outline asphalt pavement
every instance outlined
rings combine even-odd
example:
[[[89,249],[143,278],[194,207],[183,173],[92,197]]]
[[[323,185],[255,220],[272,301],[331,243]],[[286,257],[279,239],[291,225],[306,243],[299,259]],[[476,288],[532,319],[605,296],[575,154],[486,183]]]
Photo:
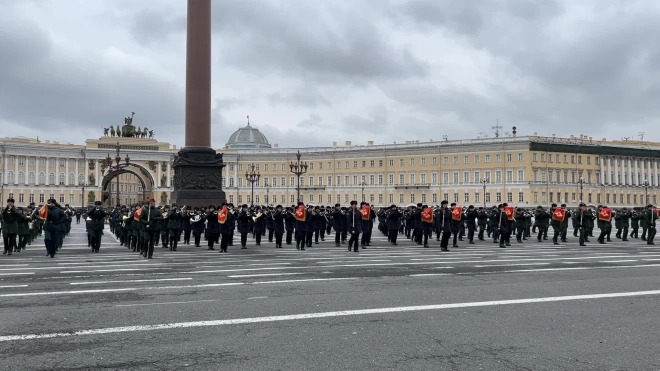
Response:
[[[660,248],[636,239],[599,246],[595,238],[584,248],[569,234],[569,242],[556,247],[550,240],[539,243],[533,238],[503,250],[491,241],[463,242],[449,252],[441,252],[437,240],[427,249],[401,238],[399,246],[391,246],[382,234],[375,232],[372,246],[357,253],[334,245],[334,236],[304,251],[296,251],[295,245],[277,249],[265,240],[257,247],[251,238],[245,251],[236,244],[226,254],[181,244],[175,253],[157,246],[153,259],[146,259],[122,246],[106,231],[100,253],[92,253],[87,246],[84,224],[74,224],[72,232],[54,259],[46,257],[43,241],[37,240],[27,250],[10,256],[0,254],[0,370],[469,370],[660,370],[658,307],[660,303]]]

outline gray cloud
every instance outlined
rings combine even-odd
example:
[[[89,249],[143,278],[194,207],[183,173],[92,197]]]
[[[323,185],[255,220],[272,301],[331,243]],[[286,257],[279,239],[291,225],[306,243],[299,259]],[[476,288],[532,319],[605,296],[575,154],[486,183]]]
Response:
[[[214,1],[213,146],[222,147],[233,130],[244,126],[247,113],[272,143],[289,146],[331,145],[333,141],[384,142],[473,137],[480,132],[489,132],[497,119],[507,129],[516,124],[520,134],[589,134],[596,137],[636,136],[637,131],[646,131],[645,139],[660,140],[657,126],[660,113],[660,46],[655,39],[660,30],[660,3],[639,1],[620,2],[552,0],[535,2],[511,0],[480,1],[420,0],[387,0],[376,7],[372,1],[337,2],[264,0],[258,1]],[[123,117],[136,110],[136,124],[154,128],[159,139],[183,146],[185,64],[185,2],[178,0],[139,1],[97,1],[82,9],[53,0],[30,1],[29,12],[25,1],[0,1],[0,49],[5,57],[0,59],[0,121],[8,136],[29,135],[81,143],[87,138],[102,135],[101,128],[122,123]]]

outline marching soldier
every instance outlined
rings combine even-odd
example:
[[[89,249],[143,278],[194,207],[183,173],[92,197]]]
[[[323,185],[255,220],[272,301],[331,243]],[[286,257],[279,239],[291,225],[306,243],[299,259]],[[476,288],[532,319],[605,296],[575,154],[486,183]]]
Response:
[[[359,252],[358,248],[359,236],[362,230],[362,226],[361,222],[362,216],[358,207],[357,201],[353,200],[350,204],[351,204],[351,208],[348,215],[347,222],[348,226],[347,226],[350,233],[350,236],[348,244],[348,251],[351,251],[352,246],[354,252]],[[421,224],[421,218],[420,221]]]
[[[143,257],[148,259],[152,259],[154,251],[154,247],[156,236],[159,232],[159,223],[162,218],[162,212],[155,206],[155,202],[153,198],[149,198],[148,204],[142,209],[140,217],[140,225],[141,223],[144,239]]]
[[[658,218],[658,210],[653,205],[649,204],[647,208],[646,212],[644,216],[648,230],[647,243],[649,245],[654,245],[654,238],[656,234],[656,222]]]
[[[282,212],[282,205],[277,205],[274,212],[271,217],[273,221],[273,231],[275,239],[276,248],[282,248],[282,242],[284,231],[284,216]]]
[[[96,201],[94,209],[88,212],[87,218],[91,219],[90,221],[88,234],[89,234],[91,238],[90,240],[91,244],[92,252],[98,253],[101,245],[101,238],[103,234],[104,225],[104,221],[106,216],[106,212],[101,208],[101,201]]]

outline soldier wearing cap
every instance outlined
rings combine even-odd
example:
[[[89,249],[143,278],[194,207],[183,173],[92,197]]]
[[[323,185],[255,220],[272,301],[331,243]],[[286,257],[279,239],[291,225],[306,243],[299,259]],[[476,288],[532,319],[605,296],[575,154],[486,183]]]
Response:
[[[2,211],[2,228],[4,247],[3,254],[11,255],[16,247],[16,240],[18,232],[18,223],[19,213],[14,204],[14,198],[8,198],[6,207]]]
[[[87,218],[91,219],[89,224],[88,233],[90,237],[90,240],[92,252],[98,253],[101,245],[101,240],[103,233],[104,225],[104,221],[106,213],[101,206],[101,201],[95,201],[95,206],[92,210],[87,213]]]
[[[335,205],[335,209],[332,213],[332,227],[335,232],[335,246],[341,246],[340,240],[342,235],[346,230],[346,216],[343,214],[341,206],[338,202]]]
[[[578,229],[578,233],[580,246],[586,246],[585,241],[586,243],[586,237],[585,222],[586,222],[584,213],[585,213],[587,208],[585,203],[579,203],[579,207],[574,216],[574,220]]]
[[[648,230],[647,241],[647,245],[654,245],[654,238],[656,234],[656,222],[658,218],[657,209],[653,205],[649,204],[645,213],[644,216]]]
[[[351,208],[349,211],[347,219],[347,228],[349,232],[350,236],[348,244],[348,251],[351,251],[352,247],[354,252],[358,252],[359,235],[362,231],[361,216],[357,201],[354,200],[350,202]]]

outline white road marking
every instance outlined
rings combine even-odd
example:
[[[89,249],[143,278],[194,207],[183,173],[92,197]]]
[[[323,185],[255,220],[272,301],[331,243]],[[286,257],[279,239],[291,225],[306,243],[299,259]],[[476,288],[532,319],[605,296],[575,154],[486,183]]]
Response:
[[[170,270],[174,268],[166,267],[140,267],[142,268],[109,269],[89,270],[81,271],[83,270],[73,271],[63,271],[59,272],[60,274],[77,273],[83,273],[104,272],[127,271],[134,271],[157,270]],[[62,269],[61,267],[58,269]]]
[[[28,285],[6,285],[4,286],[0,286],[0,289],[5,288],[17,288],[28,287]]]
[[[67,295],[86,294],[93,294],[113,292],[124,292],[146,290],[163,290],[190,289],[220,287],[231,286],[254,285],[279,284],[284,283],[293,283],[314,282],[329,281],[352,280],[359,279],[354,277],[348,278],[320,278],[293,280],[268,281],[254,282],[233,282],[227,283],[205,284],[192,285],[170,286],[140,287],[117,288],[99,289],[79,290],[61,291],[29,292],[5,294],[0,294],[0,297],[19,297],[42,296]]]
[[[521,263],[519,264],[503,264],[499,265],[495,264],[491,265],[474,265],[473,267],[477,268],[492,267],[498,267],[517,266],[526,266],[545,265],[549,265],[552,263]]]
[[[36,273],[32,272],[14,272],[10,273],[0,273],[0,276],[6,276],[23,275],[33,275]]]
[[[626,292],[564,296],[503,300],[427,305],[365,309],[311,313],[261,317],[202,321],[147,325],[116,327],[82,330],[71,332],[32,334],[0,336],[0,342],[49,339],[66,337],[138,332],[187,328],[210,327],[234,325],[303,320],[337,317],[358,316],[381,314],[388,314],[450,309],[484,307],[523,304],[531,304],[602,299],[611,299],[629,297],[652,296],[660,295],[660,290]]]
[[[231,278],[244,278],[259,277],[276,276],[297,275],[304,274],[302,273],[264,273],[262,274],[241,275],[230,275],[226,277]]]
[[[639,260],[617,260],[615,261],[599,261],[599,263],[615,263],[632,262],[636,262]]]
[[[193,278],[185,277],[187,278],[175,278],[157,279],[147,278],[140,280],[119,280],[107,281],[85,282],[71,282],[70,285],[88,285],[95,284],[118,283],[148,283],[162,281],[176,281],[189,280],[193,280]]]

